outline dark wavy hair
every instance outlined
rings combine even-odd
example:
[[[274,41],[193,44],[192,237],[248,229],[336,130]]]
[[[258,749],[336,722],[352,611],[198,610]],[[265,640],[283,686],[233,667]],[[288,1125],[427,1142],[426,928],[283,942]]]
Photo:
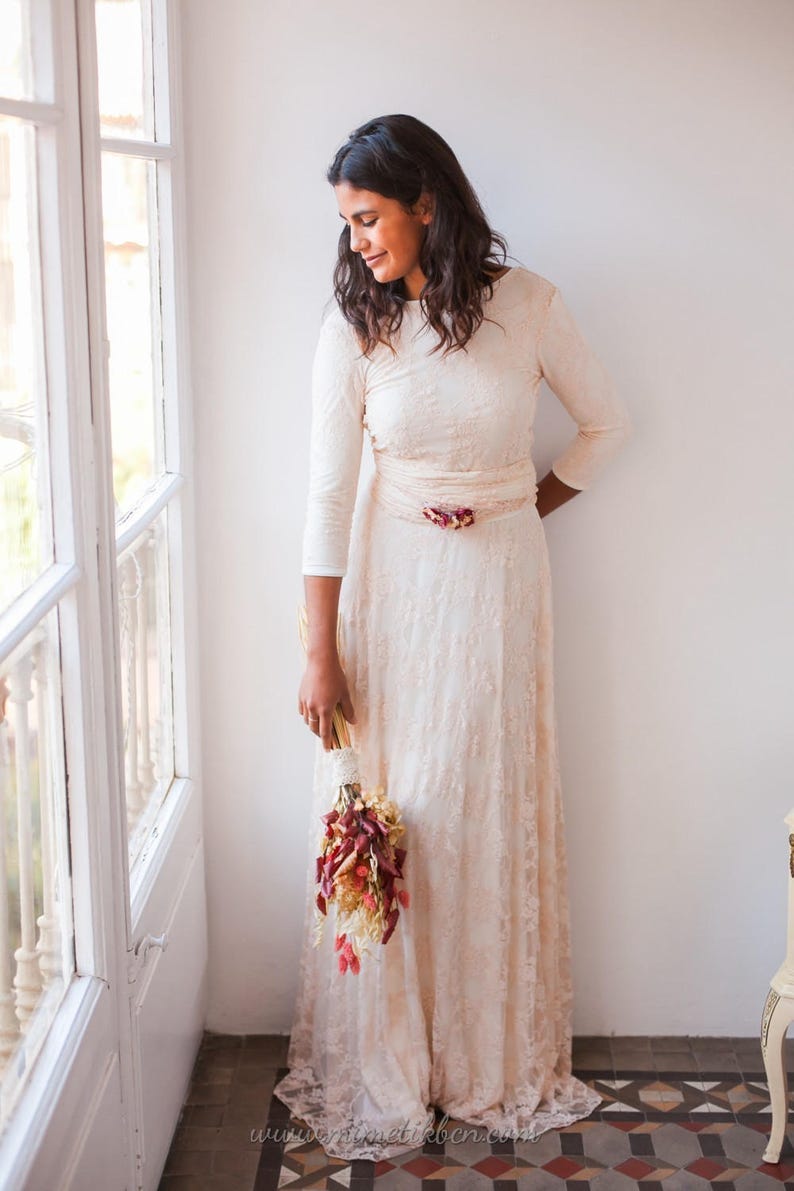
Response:
[[[483,294],[493,295],[492,266],[502,267],[507,256],[506,238],[491,229],[476,194],[451,148],[440,135],[417,118],[400,113],[373,118],[354,130],[336,153],[325,177],[330,184],[346,183],[399,201],[408,212],[426,190],[433,197],[433,216],[420,247],[419,265],[427,280],[419,299],[429,325],[437,332],[440,341],[433,350],[462,350],[484,319]],[[350,228],[346,223],[339,240],[338,257],[333,273],[334,295],[346,320],[355,328],[363,353],[368,356],[378,341],[390,346],[391,335],[401,325],[406,295],[404,279],[379,284],[358,253],[350,249]],[[494,254],[494,244],[501,251],[501,261]]]

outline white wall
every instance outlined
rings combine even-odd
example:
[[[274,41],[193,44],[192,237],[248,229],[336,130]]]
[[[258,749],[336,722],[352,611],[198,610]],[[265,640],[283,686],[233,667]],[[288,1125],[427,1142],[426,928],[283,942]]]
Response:
[[[200,561],[204,752],[212,981],[208,1028],[236,1032],[289,1030],[296,980],[309,832],[308,809],[315,740],[296,711],[302,665],[294,616],[302,593],[300,550],[307,476],[310,366],[341,223],[323,170],[350,130],[377,113],[410,112],[434,126],[452,145],[516,259],[556,282],[619,384],[634,417],[636,435],[607,475],[545,521],[553,568],[557,696],[572,900],[576,1032],[756,1034],[768,982],[783,957],[789,855],[783,817],[793,804],[791,515],[794,256],[791,123],[794,8],[784,0],[489,0],[404,1],[398,9],[334,0],[190,0],[183,4]],[[575,428],[546,389],[537,424],[539,475]]]

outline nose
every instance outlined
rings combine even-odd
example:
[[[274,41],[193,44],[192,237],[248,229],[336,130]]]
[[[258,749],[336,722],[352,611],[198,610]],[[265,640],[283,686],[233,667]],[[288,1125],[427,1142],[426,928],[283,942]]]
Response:
[[[363,247],[367,244],[367,237],[361,235],[360,231],[355,229],[351,228],[350,237],[350,242],[351,250],[355,252],[361,252]]]

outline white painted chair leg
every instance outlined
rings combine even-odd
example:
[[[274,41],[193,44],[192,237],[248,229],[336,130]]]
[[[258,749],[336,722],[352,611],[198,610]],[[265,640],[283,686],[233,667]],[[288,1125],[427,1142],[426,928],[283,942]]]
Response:
[[[768,1144],[763,1154],[763,1161],[770,1163],[778,1163],[788,1119],[788,1084],[784,1052],[787,1029],[794,1017],[794,998],[780,996],[774,988],[770,987],[763,1010],[761,1028],[761,1046],[769,1093],[772,1116],[772,1126]]]

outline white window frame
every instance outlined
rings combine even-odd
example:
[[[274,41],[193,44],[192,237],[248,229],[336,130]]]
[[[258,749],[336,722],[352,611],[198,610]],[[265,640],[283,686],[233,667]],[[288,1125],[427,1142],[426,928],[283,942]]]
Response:
[[[129,1186],[138,1186],[143,1155],[136,1134],[141,1095],[131,1011],[132,989],[141,969],[134,936],[159,875],[166,871],[179,830],[200,833],[200,733],[195,649],[187,645],[197,640],[195,530],[190,473],[185,461],[193,458],[193,426],[189,369],[184,160],[176,148],[182,123],[178,0],[151,0],[168,35],[155,41],[155,86],[169,91],[155,96],[161,112],[167,108],[176,140],[146,144],[99,137],[94,0],[32,0],[37,20],[52,7],[53,103],[0,99],[0,112],[34,120],[49,148],[39,187],[57,183],[62,202],[42,204],[42,273],[49,271],[49,296],[45,306],[56,562],[0,616],[0,652],[6,653],[58,602],[60,606],[75,943],[75,973],[0,1143],[0,1185],[24,1187],[47,1147],[66,1082],[92,1072],[82,1043],[92,1022],[112,1008],[123,1090]],[[165,471],[130,513],[116,525],[113,502],[101,197],[101,149],[110,148],[169,162],[158,183],[163,352]],[[175,777],[156,816],[156,831],[132,871],[128,865],[123,743],[121,737],[117,560],[122,549],[168,507],[168,568],[172,603],[171,634]],[[53,297],[56,258],[62,267]]]

